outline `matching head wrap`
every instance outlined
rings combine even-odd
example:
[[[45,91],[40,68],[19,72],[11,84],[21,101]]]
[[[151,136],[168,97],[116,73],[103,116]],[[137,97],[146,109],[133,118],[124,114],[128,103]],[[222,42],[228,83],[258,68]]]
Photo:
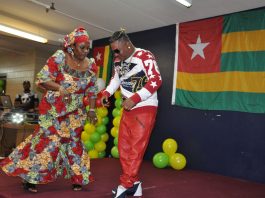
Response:
[[[85,42],[89,42],[90,40],[89,41],[89,36],[87,32],[84,27],[81,27],[77,28],[72,32],[64,37],[64,41],[63,46],[70,54],[72,50],[70,47],[72,44],[76,43]]]

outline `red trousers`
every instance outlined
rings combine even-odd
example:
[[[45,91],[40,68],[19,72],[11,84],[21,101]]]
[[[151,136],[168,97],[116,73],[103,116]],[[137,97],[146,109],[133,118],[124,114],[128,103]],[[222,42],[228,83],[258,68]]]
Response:
[[[143,158],[145,151],[147,147],[154,124],[157,110],[157,107],[153,106],[148,106],[139,108],[129,111],[123,111],[122,117],[120,123],[118,141],[118,148],[120,161],[122,168],[122,174],[120,177],[120,184],[126,188],[132,187],[134,182],[139,180],[138,174]]]

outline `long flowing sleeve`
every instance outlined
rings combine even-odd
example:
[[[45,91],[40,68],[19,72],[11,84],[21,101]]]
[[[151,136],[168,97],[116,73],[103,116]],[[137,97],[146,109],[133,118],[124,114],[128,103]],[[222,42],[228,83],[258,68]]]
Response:
[[[60,75],[62,75],[59,71],[59,65],[64,64],[65,60],[65,55],[63,51],[62,50],[58,50],[49,58],[44,66],[37,75],[36,80],[35,82],[38,87],[43,88],[45,88],[40,85],[43,83],[50,81],[54,81],[59,78],[60,78]]]

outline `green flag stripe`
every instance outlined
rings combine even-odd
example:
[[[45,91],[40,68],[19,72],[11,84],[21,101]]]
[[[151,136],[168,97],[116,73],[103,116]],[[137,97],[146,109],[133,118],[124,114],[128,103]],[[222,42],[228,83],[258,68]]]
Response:
[[[256,51],[254,52],[239,52],[227,53],[223,53],[221,56],[221,71],[249,71],[253,72],[258,71],[265,71],[265,51]]]
[[[257,113],[265,113],[265,94],[252,93],[234,92],[195,92],[187,91],[179,89],[176,89],[175,98],[175,104],[180,105],[186,107],[199,109],[212,110],[226,110],[237,111]]]
[[[102,78],[103,76],[103,66],[100,66],[99,74],[99,78]]]
[[[248,11],[242,12],[226,15],[224,17],[223,33],[238,32],[245,31],[249,31],[256,30],[265,29],[265,22],[264,18],[265,8],[261,8],[263,9]]]

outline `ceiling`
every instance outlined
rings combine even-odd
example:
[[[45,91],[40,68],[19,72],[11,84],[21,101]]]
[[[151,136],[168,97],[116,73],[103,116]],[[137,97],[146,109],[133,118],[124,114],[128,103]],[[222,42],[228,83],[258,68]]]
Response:
[[[23,39],[15,39],[7,35],[0,32],[0,51],[22,51],[36,45],[42,48],[52,45],[59,45],[64,35],[70,32],[78,26],[83,26],[87,29],[92,40],[95,40],[108,37],[115,31],[121,28],[125,28],[128,33],[136,32],[166,26],[177,23],[196,20],[255,8],[261,7],[265,6],[265,0],[250,0],[246,1],[238,0],[193,0],[193,4],[191,8],[187,8],[181,5],[174,0],[7,0],[0,0],[0,23],[36,34],[48,38],[48,44],[38,44],[34,42],[29,42],[21,41]],[[55,6],[51,8],[53,2]]]

